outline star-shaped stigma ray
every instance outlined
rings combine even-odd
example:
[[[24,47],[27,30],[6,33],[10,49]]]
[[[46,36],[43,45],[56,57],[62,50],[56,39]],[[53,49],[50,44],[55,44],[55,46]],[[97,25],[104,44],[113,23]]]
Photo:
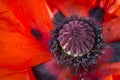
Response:
[[[80,20],[81,21],[77,20],[73,20],[75,21],[71,21],[65,24],[64,23],[63,29],[60,30],[58,39],[62,48],[64,51],[65,52],[69,55],[71,55],[75,57],[80,56],[81,56],[88,53],[93,47],[94,43],[95,45],[95,39],[94,41],[95,35],[93,29],[91,28],[89,24],[85,22]]]
[[[77,71],[82,68],[87,69],[94,64],[96,64],[98,56],[101,54],[101,51],[103,47],[104,41],[102,35],[102,27],[94,18],[86,17],[71,16],[70,18],[65,18],[67,19],[62,21],[65,21],[60,25],[56,25],[54,30],[52,32],[53,37],[51,41],[50,42],[51,51],[54,55],[57,60],[57,62],[61,64],[65,64],[66,66],[70,67],[74,70]]]

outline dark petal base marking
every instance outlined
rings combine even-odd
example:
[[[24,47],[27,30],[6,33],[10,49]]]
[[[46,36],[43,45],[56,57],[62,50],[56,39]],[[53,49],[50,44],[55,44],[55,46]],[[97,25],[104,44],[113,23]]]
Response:
[[[56,25],[60,25],[65,21],[62,21],[66,18],[65,17],[59,10],[54,16],[52,20],[55,25],[58,24]]]
[[[118,42],[111,43],[114,53],[112,60],[109,62],[120,62],[120,53],[119,55],[120,49],[120,41]]]
[[[64,64],[68,67],[72,68],[74,71],[78,71],[79,69],[84,68],[86,70],[93,65],[96,64],[96,60],[101,53],[100,52],[103,47],[104,42],[103,40],[102,33],[102,29],[101,25],[96,22],[93,18],[82,18],[84,17],[78,18],[78,16],[72,16],[72,17],[65,20],[64,23],[65,24],[60,25],[58,27],[54,27],[56,28],[52,31],[53,37],[49,44],[51,48],[51,52],[54,54],[55,58],[58,62],[58,63],[63,64]],[[94,32],[95,36],[94,41],[95,39],[95,42],[91,50],[86,54],[82,56],[73,57],[72,55],[68,55],[62,48],[59,40],[58,39],[59,35],[60,37],[60,32],[63,28],[64,25],[72,21],[76,21],[76,20],[85,22],[86,23],[90,25]]]
[[[36,66],[32,68],[32,71],[35,76],[37,79],[38,80],[57,80],[56,76],[52,75],[46,68],[44,64],[43,64]]]
[[[95,7],[89,10],[89,15],[90,17],[94,17],[97,21],[102,22],[103,22],[105,13],[104,9],[102,7],[98,6],[99,7]]]
[[[40,40],[42,36],[42,35],[37,29],[33,28],[31,29],[31,33],[36,39]]]

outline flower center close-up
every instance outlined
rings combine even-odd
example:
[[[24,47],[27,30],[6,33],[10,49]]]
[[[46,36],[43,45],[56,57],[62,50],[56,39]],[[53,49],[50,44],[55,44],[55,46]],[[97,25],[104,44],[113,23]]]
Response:
[[[120,0],[0,0],[0,58],[0,80],[120,80]]]
[[[55,58],[56,59],[57,59],[60,64],[64,64],[73,68],[74,69],[80,69],[81,67],[86,68],[88,68],[94,64],[96,64],[96,60],[101,53],[101,51],[103,47],[103,43],[104,43],[102,35],[102,28],[100,24],[93,18],[89,17],[79,17],[75,15],[76,16],[71,16],[71,17],[65,20],[64,21],[63,23],[59,25],[52,31],[53,37],[50,43],[52,53],[54,54]]]

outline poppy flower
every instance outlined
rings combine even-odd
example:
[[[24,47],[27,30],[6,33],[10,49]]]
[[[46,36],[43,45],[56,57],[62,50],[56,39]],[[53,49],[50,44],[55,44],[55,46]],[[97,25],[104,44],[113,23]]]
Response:
[[[81,0],[66,0],[68,1],[60,0],[24,0],[26,1],[18,0],[1,0],[0,3],[0,36],[1,34],[0,43],[0,79],[3,80],[61,80],[79,80],[83,79],[88,80],[94,80],[98,79],[107,80],[119,80],[120,76],[119,60],[119,50],[120,44],[119,42],[120,38],[119,34],[120,34],[119,30],[120,20],[119,15],[120,17],[120,1],[118,0],[85,0],[87,1]],[[50,33],[52,29],[52,34]],[[50,43],[50,45],[47,44]]]

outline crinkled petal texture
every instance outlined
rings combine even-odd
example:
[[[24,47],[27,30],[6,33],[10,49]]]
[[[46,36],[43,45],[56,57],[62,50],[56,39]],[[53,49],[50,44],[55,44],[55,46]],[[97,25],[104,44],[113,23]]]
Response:
[[[50,21],[49,14],[48,16],[47,9],[43,6],[45,6],[44,1],[34,0],[24,0],[26,1],[18,0],[0,0],[0,80],[31,80],[29,79],[34,80],[32,77],[32,75],[28,76],[32,72],[28,69],[31,67],[45,62],[51,59],[52,57],[50,54],[48,47],[48,42],[50,38],[50,31],[52,28],[53,27],[51,22]],[[39,34],[39,35],[37,34],[38,32]],[[43,16],[44,15],[46,16]]]

